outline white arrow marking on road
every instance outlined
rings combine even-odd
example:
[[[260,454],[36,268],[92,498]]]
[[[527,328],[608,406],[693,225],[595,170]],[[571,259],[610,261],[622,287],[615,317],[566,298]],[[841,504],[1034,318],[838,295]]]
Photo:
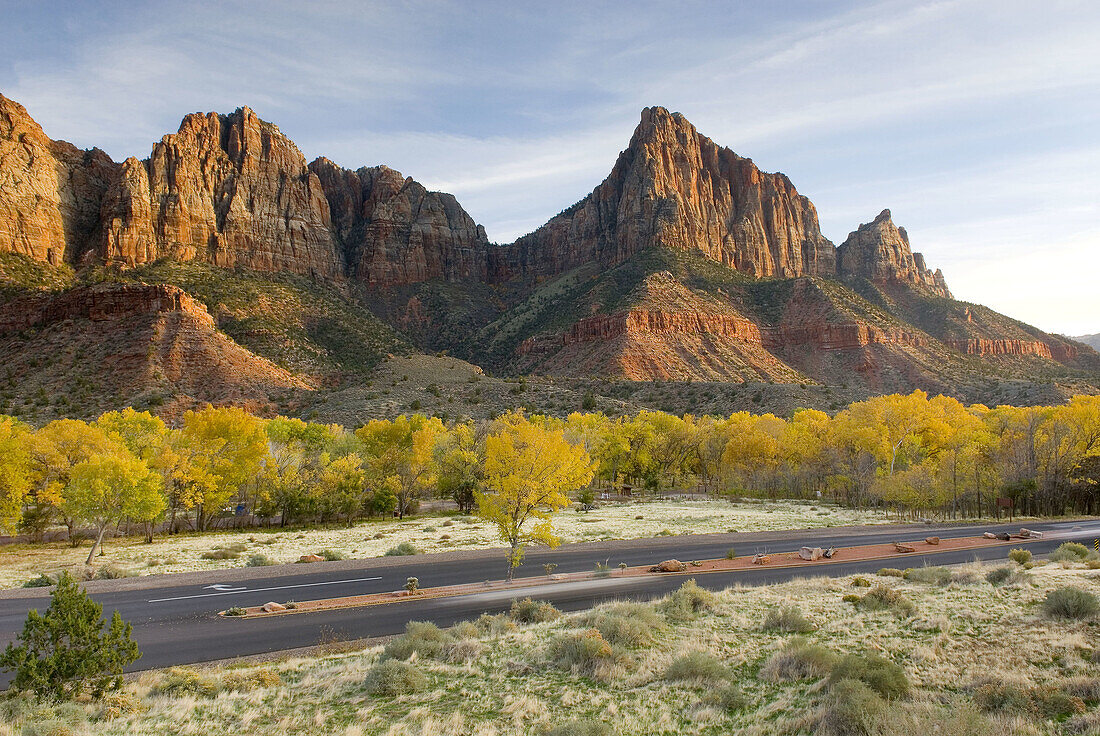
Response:
[[[160,599],[153,599],[146,602],[153,603],[227,595],[239,592],[262,592],[287,589],[329,585],[343,583],[349,583],[379,580],[382,577],[368,577],[357,579],[326,581],[313,583],[278,586],[248,590],[247,589],[237,590],[231,590],[212,593],[173,597]],[[205,586],[208,587],[217,587],[215,586]]]
[[[211,589],[224,592],[233,592],[247,590],[247,587],[234,587],[224,584],[216,584],[207,586],[202,589]]]

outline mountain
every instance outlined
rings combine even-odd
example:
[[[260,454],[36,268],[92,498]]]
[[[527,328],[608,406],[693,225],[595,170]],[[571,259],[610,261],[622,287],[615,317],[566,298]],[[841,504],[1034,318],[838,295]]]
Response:
[[[354,397],[353,405],[380,399],[370,387],[381,364],[395,365],[393,356],[446,350],[499,376],[545,376],[587,392],[613,392],[604,382],[696,382],[799,387],[786,392],[789,399],[829,406],[836,398],[921,388],[982,401],[1030,401],[1097,389],[1100,357],[1094,350],[952,297],[942,272],[931,270],[886,209],[836,246],[821,234],[816,207],[782,174],[768,172],[698,132],[681,114],[648,107],[606,179],[581,200],[513,244],[495,245],[452,195],[430,190],[384,165],[348,170],[323,157],[308,163],[292,141],[245,106],[229,114],[192,113],[154,145],[148,158],[115,162],[98,148],[87,152],[49,138],[21,105],[0,95],[0,359],[12,367],[1,401],[22,411],[41,409],[38,395],[75,382],[83,369],[113,389],[86,412],[129,400],[172,403],[173,411],[204,400],[249,403],[266,411],[325,411],[326,395]],[[67,343],[84,346],[89,336],[129,357],[124,361],[73,362],[61,372],[51,355]],[[564,410],[571,394],[547,390],[548,410]]]
[[[1089,346],[1096,350],[1100,350],[1100,333],[1094,334],[1069,338],[1071,339]]]

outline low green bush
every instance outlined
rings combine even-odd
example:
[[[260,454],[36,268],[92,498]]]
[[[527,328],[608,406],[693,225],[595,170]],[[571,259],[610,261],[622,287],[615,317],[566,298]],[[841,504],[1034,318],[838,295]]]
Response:
[[[544,732],[546,736],[611,736],[614,732],[612,726],[606,722],[589,719],[574,719],[565,722]]]
[[[726,665],[713,655],[706,652],[695,651],[678,657],[674,659],[664,673],[664,680],[676,681],[722,682],[729,679],[730,673]]]
[[[450,642],[451,636],[432,622],[409,621],[406,625],[405,633],[387,642],[382,652],[381,659],[388,659],[407,660],[415,653],[419,658],[436,658],[443,652],[444,646]]]
[[[536,601],[528,597],[521,600],[513,601],[509,614],[514,621],[525,624],[551,622],[557,619],[563,614],[552,604],[546,601]]]
[[[628,647],[637,647],[652,643],[657,633],[664,628],[663,622],[652,605],[640,603],[619,603],[603,609],[598,609],[585,617],[586,624],[597,629],[606,640],[613,645]]]
[[[394,659],[385,659],[376,664],[368,673],[364,681],[364,688],[368,694],[378,697],[394,697],[415,693],[424,689],[427,684],[427,678],[414,664]]]
[[[548,658],[556,666],[562,669],[571,670],[591,676],[596,675],[604,668],[625,661],[622,653],[605,640],[596,628],[579,631],[569,632],[557,636],[550,641],[548,648]]]
[[[870,736],[874,731],[876,723],[886,713],[887,707],[886,702],[862,681],[851,679],[842,679],[832,685],[829,695],[820,712],[816,733],[820,736]]]
[[[915,604],[900,592],[883,585],[878,585],[872,589],[855,604],[858,609],[865,611],[879,611],[888,610],[900,617],[906,617],[914,615],[916,608]]]
[[[677,590],[672,593],[661,605],[661,611],[672,621],[685,621],[695,617],[699,613],[713,607],[715,599],[713,593],[698,586],[694,579],[689,579]]]
[[[831,672],[839,657],[835,652],[820,645],[809,643],[799,639],[795,639],[783,649],[771,655],[760,670],[760,678],[770,682],[786,682],[823,677]]]
[[[410,542],[403,542],[384,552],[384,556],[409,556],[418,554],[419,550]]]
[[[1093,617],[1100,608],[1100,602],[1095,594],[1079,588],[1069,587],[1064,587],[1048,592],[1042,603],[1042,608],[1046,614],[1057,618],[1076,619],[1084,619]]]
[[[245,566],[252,567],[272,566],[278,564],[274,559],[264,554],[254,554],[249,556]]]
[[[1060,545],[1050,556],[1051,560],[1057,562],[1080,562],[1085,560],[1090,556],[1090,552],[1089,548],[1082,544],[1074,542],[1067,542]]]
[[[940,586],[944,586],[951,582],[953,577],[952,572],[944,567],[934,566],[928,566],[917,568],[911,568],[904,571],[903,576],[907,581]]]
[[[247,612],[245,608],[238,606],[228,608],[225,615],[230,616],[244,616]]]
[[[1032,554],[1030,550],[1020,548],[1016,548],[1009,551],[1008,558],[1019,565],[1024,565],[1027,563],[1032,561]]]
[[[857,576],[853,578],[852,583],[851,582],[852,587],[863,587],[868,588],[872,586],[871,581],[865,577],[861,576]]]
[[[216,678],[189,667],[174,667],[167,670],[162,679],[151,689],[154,694],[177,698],[184,696],[215,697],[222,689],[221,683]]]
[[[33,588],[48,587],[56,584],[56,579],[47,574],[43,573],[38,576],[27,581],[21,586],[24,588]]]
[[[703,703],[727,712],[742,710],[747,704],[747,700],[739,687],[735,684],[728,684],[709,691],[702,699]]]
[[[834,683],[845,680],[857,680],[862,682],[883,698],[891,700],[906,697],[909,693],[909,682],[904,670],[901,666],[875,653],[853,654],[842,657],[834,666],[830,674],[830,682]]]
[[[316,553],[327,561],[337,561],[347,559],[347,555],[341,551],[327,548]]]
[[[904,572],[902,570],[894,568],[881,568],[877,573],[877,575],[887,577],[894,577],[901,578],[904,576]]]
[[[769,611],[763,624],[763,631],[805,634],[811,632],[815,628],[796,606],[784,606],[779,608],[774,608]]]
[[[1086,709],[1082,699],[1058,688],[1046,686],[1034,687],[1018,683],[993,681],[980,685],[974,692],[974,702],[981,710],[992,713],[1011,714],[1028,714],[1044,720],[1061,719],[1076,714],[1083,713]]]

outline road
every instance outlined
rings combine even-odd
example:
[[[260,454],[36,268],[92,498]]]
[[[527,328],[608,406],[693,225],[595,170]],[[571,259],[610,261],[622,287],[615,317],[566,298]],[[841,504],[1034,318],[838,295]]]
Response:
[[[498,551],[455,559],[421,556],[226,571],[222,582],[207,576],[203,581],[173,584],[174,575],[126,580],[127,589],[92,592],[108,614],[115,609],[134,626],[134,637],[144,655],[131,669],[145,669],[262,654],[315,645],[324,640],[348,640],[398,634],[409,620],[427,620],[445,626],[489,612],[507,611],[512,599],[531,595],[551,601],[563,610],[579,610],[612,598],[649,598],[669,592],[684,583],[685,576],[614,578],[525,586],[521,577],[507,590],[351,609],[244,620],[216,616],[217,612],[231,607],[399,590],[409,576],[418,577],[421,587],[481,582],[502,577],[504,556]],[[591,571],[597,562],[648,564],[673,557],[683,560],[721,558],[733,544],[741,555],[763,550],[775,553],[797,549],[804,544],[841,547],[923,539],[932,534],[945,538],[974,535],[983,531],[1017,531],[1019,524],[976,527],[972,525],[910,526],[885,530],[873,527],[750,534],[708,535],[620,541],[532,550],[519,574],[544,580],[542,564],[556,563],[558,572]],[[872,572],[892,563],[873,560],[793,568],[756,569],[697,575],[698,584],[716,590],[736,584],[761,585],[802,577]],[[8,592],[0,601],[0,648],[17,636],[29,608],[45,608],[44,591]],[[1100,521],[1031,524],[1046,533],[1046,539],[1025,544],[1036,555],[1047,553],[1065,541],[1091,542],[1100,535]],[[1008,549],[1001,545],[987,549],[907,555],[904,566],[963,563],[976,559],[1005,559]],[[0,676],[0,687],[6,686],[9,676]]]

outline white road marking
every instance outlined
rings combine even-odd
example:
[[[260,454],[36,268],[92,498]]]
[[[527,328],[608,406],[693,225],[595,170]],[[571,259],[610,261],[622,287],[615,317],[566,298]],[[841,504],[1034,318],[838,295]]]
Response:
[[[211,589],[224,592],[234,592],[247,590],[247,587],[235,587],[225,584],[213,584],[215,585],[204,586],[204,589]]]
[[[242,588],[233,590],[211,593],[181,596],[159,599],[153,599],[146,601],[149,603],[166,602],[171,601],[227,595],[240,592],[261,592],[288,589],[347,583],[381,580],[381,577],[375,577],[343,580],[327,581],[304,584],[289,585],[255,589]]]

